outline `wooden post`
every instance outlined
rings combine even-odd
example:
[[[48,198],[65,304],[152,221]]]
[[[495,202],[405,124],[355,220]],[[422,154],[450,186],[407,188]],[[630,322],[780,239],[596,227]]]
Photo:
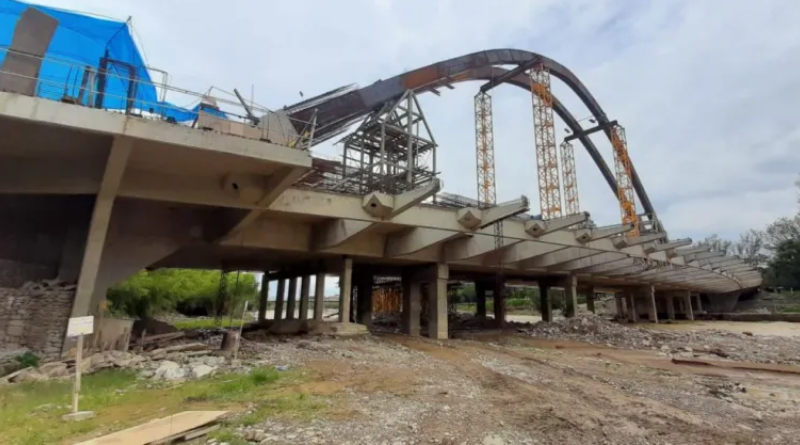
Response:
[[[79,335],[77,339],[76,355],[75,378],[73,389],[72,412],[73,414],[78,412],[78,403],[79,395],[81,384],[81,369],[82,361],[83,339],[84,335]]]

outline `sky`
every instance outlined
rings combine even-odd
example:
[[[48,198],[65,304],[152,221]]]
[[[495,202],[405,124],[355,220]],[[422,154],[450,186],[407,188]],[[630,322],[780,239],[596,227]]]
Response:
[[[253,92],[256,102],[275,109],[316,94],[354,82],[362,86],[441,60],[492,48],[518,48],[540,53],[561,62],[583,81],[610,117],[626,127],[630,156],[670,238],[693,237],[696,241],[714,233],[733,240],[746,229],[760,229],[777,218],[797,213],[796,185],[800,165],[800,3],[786,0],[527,0],[343,0],[339,1],[207,0],[39,0],[43,4],[122,19],[129,17],[149,65],[169,71],[174,86],[202,92],[211,86]],[[538,208],[531,94],[507,85],[493,90],[497,191],[499,202],[527,195],[536,214]],[[473,97],[480,83],[463,83],[441,95],[422,96],[421,103],[438,143],[438,160],[446,191],[476,196]],[[580,205],[600,225],[619,223],[617,200],[586,152],[575,144]],[[580,119],[590,114],[568,87],[554,80],[553,92]],[[602,135],[591,138],[613,169],[611,146]],[[334,156],[339,148],[325,144],[316,150]],[[564,138],[563,124],[557,121],[557,139]]]

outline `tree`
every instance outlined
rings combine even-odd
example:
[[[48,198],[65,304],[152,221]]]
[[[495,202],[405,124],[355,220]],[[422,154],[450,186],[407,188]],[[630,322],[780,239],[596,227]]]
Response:
[[[757,266],[763,264],[768,258],[764,250],[764,237],[762,233],[752,229],[740,235],[740,240],[732,245],[731,252],[739,257],[746,263],[752,266]]]
[[[161,312],[180,310],[190,314],[220,315],[232,311],[246,300],[255,301],[258,292],[255,276],[249,273],[240,273],[236,284],[237,273],[226,274],[226,282],[230,297],[224,305],[215,304],[220,282],[220,272],[212,270],[170,269],[158,269],[151,271],[145,270],[138,272],[118,285],[108,290],[107,297],[111,303],[112,311],[130,316],[141,317],[151,316]]]
[[[800,212],[792,217],[786,217],[778,219],[767,227],[763,234],[763,242],[766,249],[773,252],[777,250],[778,246],[788,241],[800,239]]]
[[[783,242],[776,247],[774,255],[769,263],[768,277],[772,284],[779,287],[800,288],[800,238],[789,240]]]

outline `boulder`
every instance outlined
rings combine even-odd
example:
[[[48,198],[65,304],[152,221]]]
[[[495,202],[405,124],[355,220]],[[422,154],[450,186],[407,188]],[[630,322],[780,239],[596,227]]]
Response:
[[[163,361],[155,372],[154,378],[163,380],[172,381],[177,381],[182,380],[186,378],[186,370],[182,368],[179,364],[171,361]]]
[[[215,368],[204,364],[200,364],[192,367],[191,370],[191,374],[194,379],[200,379],[211,375],[215,372]]]
[[[48,363],[41,366],[37,369],[37,372],[44,375],[48,378],[55,378],[64,377],[70,374],[69,373],[66,363],[60,362],[51,362],[53,363]]]

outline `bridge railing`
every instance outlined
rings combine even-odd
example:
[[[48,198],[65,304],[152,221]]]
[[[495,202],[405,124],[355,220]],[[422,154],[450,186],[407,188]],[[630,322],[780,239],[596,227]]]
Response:
[[[99,67],[50,56],[41,57],[0,47],[0,91],[28,95],[84,107],[93,108],[210,131],[254,139],[305,150],[311,149],[316,117],[307,122],[291,118],[288,114],[248,103],[235,95],[214,87],[202,93],[170,85],[168,73],[147,67],[136,67],[110,59],[101,62]],[[151,76],[159,74],[162,81],[154,81]]]

